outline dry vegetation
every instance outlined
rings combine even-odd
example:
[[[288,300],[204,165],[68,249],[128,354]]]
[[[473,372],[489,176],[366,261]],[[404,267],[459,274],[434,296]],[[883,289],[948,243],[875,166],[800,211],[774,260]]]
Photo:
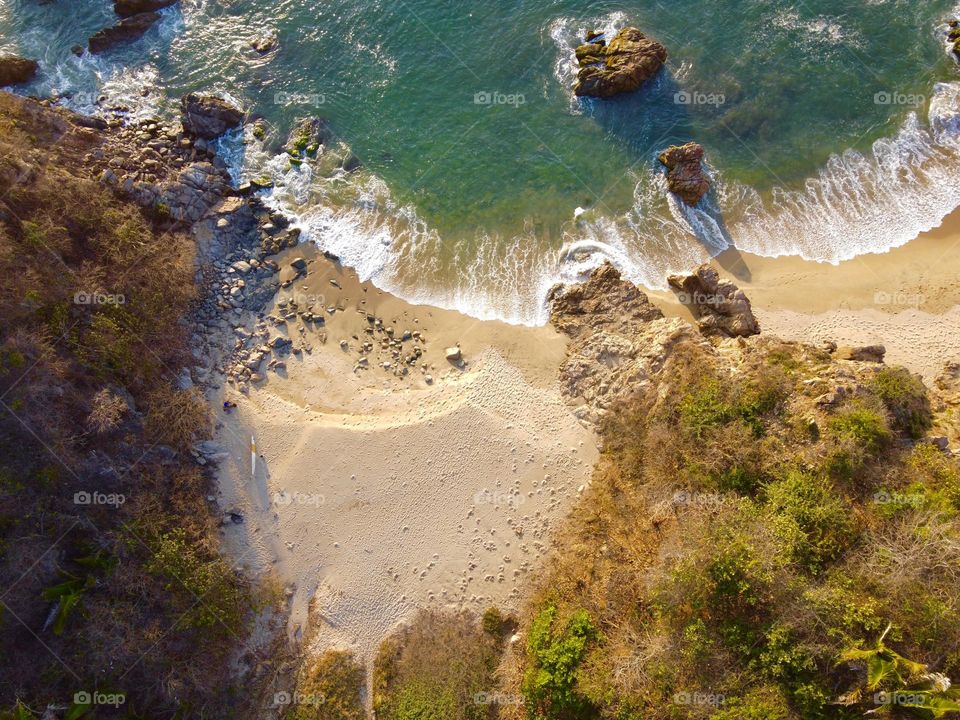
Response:
[[[135,207],[123,204],[84,173],[83,155],[100,142],[98,134],[75,126],[53,113],[41,113],[10,96],[0,95],[0,404],[0,647],[0,710],[19,718],[39,717],[51,704],[70,717],[235,717],[242,694],[230,684],[230,663],[246,635],[252,600],[245,582],[218,555],[208,504],[209,482],[185,451],[210,431],[206,406],[197,395],[173,389],[174,372],[189,363],[181,321],[193,297],[193,245],[189,237],[159,232]],[[121,707],[85,706],[81,693],[124,694]]]

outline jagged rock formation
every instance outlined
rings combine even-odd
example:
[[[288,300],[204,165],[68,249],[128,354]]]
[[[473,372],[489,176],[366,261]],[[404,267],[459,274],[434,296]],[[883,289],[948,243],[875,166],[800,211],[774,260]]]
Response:
[[[215,139],[224,133],[239,126],[243,123],[244,113],[226,101],[216,96],[202,96],[192,93],[183,97],[181,101],[181,118],[185,132],[191,136],[207,140]]]
[[[752,311],[750,302],[744,293],[732,282],[720,279],[718,272],[708,265],[701,265],[690,275],[673,275],[668,280],[669,284],[677,293],[680,302],[689,308],[697,320],[700,329],[705,335],[727,337],[743,337],[758,334],[760,330],[759,325]]]
[[[92,36],[89,41],[89,49],[91,53],[97,54],[105,52],[121,44],[134,41],[142,36],[161,18],[157,12],[145,12],[125,18],[115,25],[101,30]]]
[[[581,420],[596,423],[613,403],[644,389],[651,378],[658,373],[671,349],[678,342],[707,343],[689,324],[678,319],[665,319],[662,312],[648,301],[647,296],[634,285],[622,279],[617,269],[607,263],[595,270],[585,284],[553,288],[550,294],[552,325],[572,339],[560,374],[564,392],[574,402],[581,405],[575,412]]]
[[[688,143],[682,146],[671,146],[659,156],[659,161],[668,169],[667,180],[670,191],[677,195],[689,206],[694,206],[710,191],[711,183],[703,171],[702,161],[704,154],[704,149],[698,143]]]
[[[0,55],[0,87],[18,84],[26,83],[30,81],[36,76],[39,67],[37,62],[32,60],[12,55]]]
[[[667,58],[667,50],[662,44],[647,37],[637,28],[629,27],[623,29],[607,44],[595,35],[591,35],[588,42],[578,47],[576,53],[580,68],[574,90],[576,95],[606,98],[638,89],[661,69]]]

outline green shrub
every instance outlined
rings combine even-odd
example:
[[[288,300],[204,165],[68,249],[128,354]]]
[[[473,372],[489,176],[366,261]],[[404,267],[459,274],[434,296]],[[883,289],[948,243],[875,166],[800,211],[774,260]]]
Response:
[[[294,699],[295,703],[285,715],[283,720],[365,720],[366,716],[361,694],[365,681],[364,669],[349,652],[332,650],[326,652],[307,665],[298,681]]]
[[[872,384],[873,391],[883,402],[893,419],[894,425],[897,429],[915,439],[923,437],[932,425],[932,413],[926,389],[920,377],[912,374],[903,367],[884,368],[878,372]]]
[[[855,527],[849,506],[835,491],[828,480],[796,470],[790,470],[783,479],[767,485],[764,490],[767,510],[774,515],[774,525],[781,540],[787,557],[815,574],[828,562],[837,557],[854,539]]]
[[[528,667],[522,683],[522,688],[530,718],[534,720],[578,720],[597,716],[597,709],[578,692],[578,669],[590,645],[599,639],[599,634],[586,610],[575,611],[561,631],[554,627],[557,613],[556,605],[548,605],[539,612],[531,625],[527,645]]]
[[[855,404],[843,408],[829,420],[829,427],[839,438],[850,440],[867,452],[873,454],[878,452],[886,446],[891,440],[891,433],[886,419],[882,413],[872,408],[862,404]]]
[[[772,686],[765,686],[752,690],[742,697],[726,699],[721,709],[710,716],[709,720],[789,720],[792,716],[787,700],[779,688]]]

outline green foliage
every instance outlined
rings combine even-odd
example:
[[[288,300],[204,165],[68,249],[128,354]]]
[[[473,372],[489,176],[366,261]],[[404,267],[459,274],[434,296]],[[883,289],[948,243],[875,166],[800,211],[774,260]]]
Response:
[[[850,440],[868,453],[876,453],[888,445],[892,437],[885,417],[877,410],[862,404],[856,404],[842,408],[829,422],[829,427],[840,438]]]
[[[855,525],[851,517],[850,507],[835,491],[828,480],[792,468],[784,478],[769,484],[764,488],[766,507],[773,517],[773,523],[788,558],[813,573],[819,572],[824,565],[835,558],[855,540]]]
[[[920,377],[912,374],[903,367],[885,367],[878,372],[872,384],[873,391],[883,402],[890,413],[897,429],[915,439],[921,438],[932,426],[932,413],[926,389]]]
[[[789,720],[791,716],[790,708],[786,698],[776,686],[763,686],[749,692],[742,697],[726,699],[722,708],[710,716],[710,720]]]
[[[554,627],[557,613],[556,605],[549,605],[540,611],[531,626],[527,645],[528,667],[522,683],[522,688],[531,720],[577,720],[581,718],[593,718],[596,714],[596,708],[578,692],[578,669],[590,645],[599,639],[599,634],[586,610],[578,610],[572,614],[563,629],[559,631]]]
[[[155,544],[154,555],[147,565],[147,571],[167,577],[166,588],[179,598],[181,606],[186,608],[178,623],[181,627],[207,629],[219,633],[235,633],[239,631],[246,613],[251,608],[249,599],[237,576],[220,556],[202,550],[194,543],[188,541],[184,529],[178,528],[161,536]]]
[[[364,669],[349,652],[330,650],[321,655],[306,666],[299,677],[293,705],[285,715],[283,720],[366,720],[366,715],[361,694],[366,679]]]

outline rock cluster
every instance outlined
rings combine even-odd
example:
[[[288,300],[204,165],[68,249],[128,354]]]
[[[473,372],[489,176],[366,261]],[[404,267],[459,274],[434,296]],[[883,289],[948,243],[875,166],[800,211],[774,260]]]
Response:
[[[366,317],[367,325],[364,329],[364,337],[354,338],[354,344],[347,340],[341,340],[341,348],[345,351],[358,350],[358,359],[354,368],[355,372],[365,370],[373,366],[377,366],[399,377],[406,376],[419,365],[421,372],[425,374],[429,368],[424,360],[427,341],[423,331],[407,329],[398,330],[383,319],[369,313],[363,313]],[[428,375],[425,379],[428,383],[432,382],[432,377]]]
[[[181,101],[181,119],[184,130],[188,135],[205,140],[213,140],[226,132],[242,125],[245,113],[221,98],[209,95],[203,96],[191,93],[184,96]]]
[[[89,40],[88,46],[91,53],[96,54],[103,53],[121,44],[134,41],[142,36],[161,18],[157,12],[144,12],[124,18],[115,25],[101,30],[94,34]]]
[[[667,281],[676,292],[680,302],[689,308],[696,319],[702,333],[709,336],[732,337],[744,337],[757,334],[761,331],[752,310],[750,302],[744,293],[732,282],[720,279],[718,272],[708,265],[702,265],[689,275],[673,275]]]
[[[659,155],[659,162],[667,168],[667,180],[670,191],[677,195],[689,206],[694,206],[710,191],[711,183],[704,173],[702,162],[705,150],[698,143],[688,143],[682,146],[672,146]]]
[[[0,87],[25,83],[29,82],[36,76],[39,66],[37,62],[32,60],[12,55],[0,55]]]
[[[659,71],[667,59],[667,50],[662,44],[645,36],[640,30],[632,27],[623,28],[607,45],[600,34],[590,33],[587,42],[576,49],[576,55],[580,68],[574,90],[576,95],[606,98],[638,89]]]

